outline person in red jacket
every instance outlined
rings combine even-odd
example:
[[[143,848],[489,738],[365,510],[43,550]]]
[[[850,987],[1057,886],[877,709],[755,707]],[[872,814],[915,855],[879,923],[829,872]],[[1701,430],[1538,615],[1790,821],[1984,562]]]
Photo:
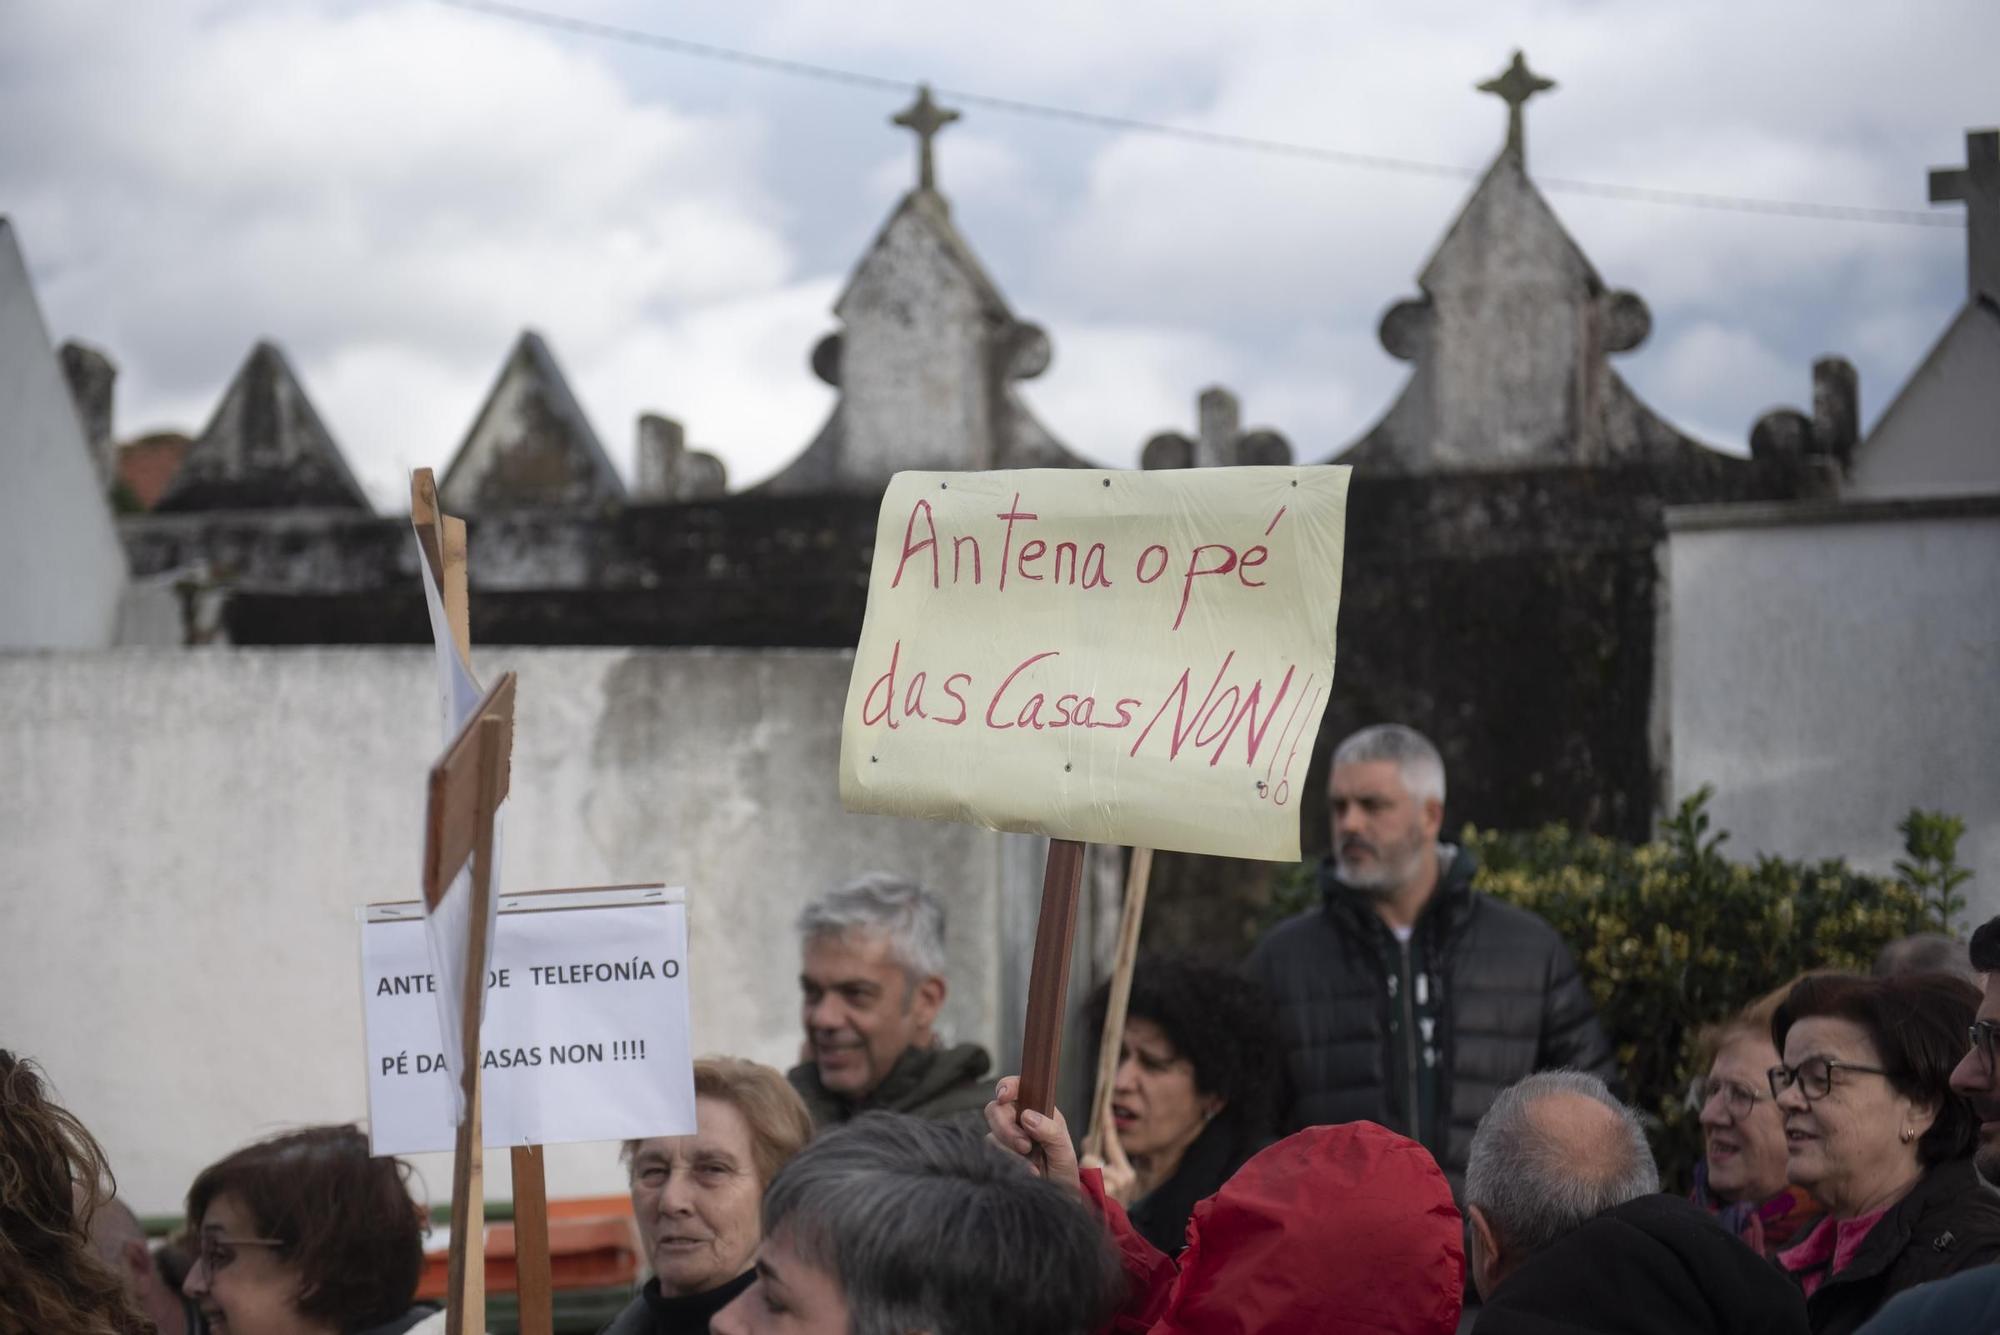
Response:
[[[1007,1077],[985,1113],[993,1141],[1040,1164],[1036,1171],[1080,1194],[1110,1233],[1129,1283],[1127,1303],[1103,1332],[1112,1335],[1453,1335],[1460,1317],[1465,1265],[1462,1222],[1443,1173],[1423,1146],[1370,1122],[1311,1127],[1277,1142],[1251,1158],[1214,1194],[1195,1206],[1178,1264],[1137,1234],[1119,1204],[1105,1196],[1098,1170],[1080,1170],[1064,1118],[1018,1109],[1018,1078]]]

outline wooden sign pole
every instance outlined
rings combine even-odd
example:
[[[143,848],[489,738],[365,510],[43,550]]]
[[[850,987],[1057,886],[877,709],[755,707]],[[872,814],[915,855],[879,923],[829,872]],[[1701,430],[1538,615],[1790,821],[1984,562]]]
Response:
[[[520,1335],[553,1335],[552,1262],[550,1253],[544,1159],[540,1145],[510,1147],[514,1202],[515,1250]],[[419,469],[412,476],[412,514],[433,565],[445,614],[456,648],[470,668],[468,545],[464,520],[440,513],[432,470]],[[470,1267],[480,1291],[475,1307],[484,1314],[483,1147],[475,1130],[466,1186],[466,1198],[480,1201],[480,1223],[475,1264]],[[482,1081],[475,1069],[467,1098],[468,1122],[476,1128],[480,1125]],[[485,901],[474,905],[482,934],[488,917]],[[454,1168],[456,1206],[458,1169],[456,1158]],[[474,958],[484,959],[483,945]]]
[[[1113,966],[1108,991],[1105,1022],[1100,1039],[1092,1112],[1083,1144],[1084,1154],[1102,1158],[1112,1096],[1116,1078],[1152,864],[1152,848],[1132,848]]]
[[[479,1102],[481,1048],[480,1029],[492,880],[495,814],[508,789],[516,678],[509,672],[486,694],[430,774],[423,876],[426,903],[436,904],[469,858],[471,865],[469,915],[461,1005],[460,1047],[467,1114],[458,1128],[454,1157],[447,1318],[447,1335],[482,1335],[485,1328],[483,1218],[483,1141]]]
[[[519,1332],[523,1335],[553,1335],[552,1266],[543,1152],[541,1145],[519,1145],[511,1147]]]
[[[1031,969],[1020,1069],[1020,1106],[1048,1115],[1054,1111],[1061,1052],[1062,1030],[1082,871],[1086,845],[1077,841],[1050,839],[1039,920]]]

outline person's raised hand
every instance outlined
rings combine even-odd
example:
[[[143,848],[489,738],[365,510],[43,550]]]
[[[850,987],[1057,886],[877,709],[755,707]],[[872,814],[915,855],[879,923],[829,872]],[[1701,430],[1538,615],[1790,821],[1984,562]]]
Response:
[[[993,1144],[1025,1158],[1034,1172],[1081,1195],[1081,1184],[1077,1159],[1063,1115],[1058,1108],[1047,1116],[1019,1106],[1019,1077],[1010,1075],[999,1082],[995,1099],[986,1105],[985,1114]]]
[[[1129,1207],[1139,1195],[1137,1173],[1124,1153],[1114,1124],[1107,1117],[1101,1129],[1103,1156],[1089,1155],[1082,1160],[1082,1167],[1100,1169],[1105,1195]]]

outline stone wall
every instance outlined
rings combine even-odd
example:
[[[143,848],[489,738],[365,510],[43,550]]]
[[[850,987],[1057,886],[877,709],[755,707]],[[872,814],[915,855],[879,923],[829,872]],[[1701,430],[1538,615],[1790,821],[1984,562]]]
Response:
[[[423,775],[438,749],[429,651],[365,648],[0,656],[0,1000],[8,1046],[43,1061],[62,1097],[104,1141],[125,1194],[140,1211],[174,1211],[194,1171],[236,1145],[280,1127],[366,1115],[355,910],[366,902],[411,897],[420,853]],[[835,760],[850,659],[837,652],[485,651],[482,669],[519,671],[519,727],[502,871],[503,890],[658,879],[689,887],[695,1046],[789,1066],[799,1047],[792,919],[805,899],[847,876],[876,867],[914,875],[946,896],[951,911],[949,1030],[1015,1052],[1028,952],[1007,945],[1032,918],[1042,870],[1035,841],[960,826],[847,815],[837,804]],[[557,1196],[622,1189],[612,1145],[552,1147],[549,1188]],[[448,1159],[429,1155],[419,1165],[434,1200],[448,1195]],[[491,1197],[508,1195],[503,1156],[488,1159]],[[1102,906],[1081,924],[1087,944]]]
[[[875,498],[738,496],[694,503],[608,507],[600,511],[524,510],[468,519],[473,642],[477,644],[853,647],[863,618],[878,506]],[[238,512],[125,518],[120,530],[137,575],[149,575],[203,562],[230,594],[223,620],[235,644],[416,644],[429,640],[408,521],[320,511],[261,514]]]
[[[1652,828],[1658,777],[1649,721],[1659,600],[1654,550],[1666,505],[1693,499],[1784,497],[1813,485],[1809,465],[1696,456],[1672,468],[1542,469],[1418,478],[1357,475],[1352,485],[1334,687],[1302,795],[1302,840],[1310,858],[1329,847],[1323,790],[1331,745],[1368,723],[1400,720],[1432,736],[1448,765],[1447,832],[1469,823],[1516,830],[1555,821],[1628,839],[1644,839]],[[1247,951],[1276,866],[1164,854],[1157,860],[1146,928],[1148,945],[1233,960]]]

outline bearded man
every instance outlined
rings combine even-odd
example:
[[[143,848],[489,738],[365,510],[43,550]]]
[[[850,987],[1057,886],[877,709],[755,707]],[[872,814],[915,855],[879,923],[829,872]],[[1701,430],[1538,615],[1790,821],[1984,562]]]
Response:
[[[1499,1092],[1539,1069],[1572,1068],[1615,1080],[1615,1062],[1569,950],[1543,918],[1472,889],[1475,858],[1440,839],[1446,790],[1442,758],[1425,736],[1403,725],[1382,724],[1355,733],[1336,748],[1328,786],[1335,851],[1319,869],[1322,904],[1277,926],[1255,947],[1247,968],[1274,996],[1295,1086],[1291,1120],[1297,1126],[1371,1120],[1426,1145],[1460,1196],[1474,1130]]]

